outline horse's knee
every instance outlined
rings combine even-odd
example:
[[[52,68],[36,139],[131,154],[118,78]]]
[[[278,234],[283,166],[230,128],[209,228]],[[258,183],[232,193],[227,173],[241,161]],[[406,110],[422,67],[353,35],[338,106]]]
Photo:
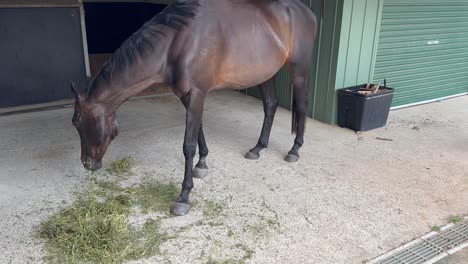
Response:
[[[307,83],[307,77],[300,75],[296,75],[293,79],[293,83],[295,86],[302,87]]]
[[[276,110],[279,103],[278,99],[274,98],[275,99],[270,99],[266,100],[265,105],[265,109],[264,107],[265,113],[265,115],[270,116],[274,114]]]
[[[272,110],[276,109],[279,103],[279,100],[276,98],[272,99],[267,101],[267,108]]]

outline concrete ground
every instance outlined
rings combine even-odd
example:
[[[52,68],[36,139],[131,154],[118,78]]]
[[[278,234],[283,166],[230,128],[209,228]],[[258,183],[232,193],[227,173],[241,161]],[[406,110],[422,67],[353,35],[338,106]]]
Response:
[[[231,91],[212,94],[207,100],[204,117],[205,134],[210,152],[208,159],[211,174],[203,180],[196,179],[191,198],[195,203],[208,199],[223,205],[222,225],[193,226],[176,239],[167,242],[160,248],[163,255],[135,263],[159,263],[163,260],[173,263],[205,263],[210,259],[221,262],[230,259],[239,259],[245,253],[239,252],[239,243],[254,251],[247,263],[362,263],[430,231],[430,225],[445,225],[447,216],[468,213],[468,96],[461,97],[441,102],[391,112],[387,127],[368,132],[358,133],[308,119],[304,146],[301,150],[301,160],[293,165],[282,160],[294,141],[290,131],[291,117],[288,111],[279,108],[273,129],[269,147],[257,161],[245,160],[242,155],[257,142],[263,118],[262,105],[259,100]],[[74,192],[81,190],[86,184],[86,174],[79,161],[80,145],[78,136],[71,124],[72,109],[0,117],[0,253],[0,263],[40,263],[42,257],[41,242],[34,237],[34,230],[41,221],[72,201]],[[105,164],[130,154],[141,162],[138,171],[164,182],[181,182],[183,170],[182,144],[184,129],[184,110],[177,98],[166,98],[126,103],[119,112],[121,133],[111,146],[104,160]],[[188,216],[165,220],[164,228],[196,222],[203,214],[195,209]]]
[[[456,253],[456,254],[449,256],[437,262],[437,264],[464,264],[468,263],[468,248],[466,248],[461,251]]]

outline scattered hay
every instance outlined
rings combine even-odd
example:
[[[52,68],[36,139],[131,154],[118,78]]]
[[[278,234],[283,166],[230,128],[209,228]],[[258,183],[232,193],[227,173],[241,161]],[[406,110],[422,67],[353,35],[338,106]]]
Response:
[[[463,217],[460,215],[452,215],[447,218],[447,219],[450,223],[454,223],[455,224],[460,222],[463,221]]]
[[[45,239],[46,261],[52,263],[122,263],[129,260],[134,260],[151,256],[159,253],[159,246],[172,237],[161,231],[161,218],[150,219],[140,226],[134,226],[129,223],[129,217],[136,207],[143,208],[145,213],[155,212],[169,212],[169,208],[173,201],[177,198],[178,190],[174,184],[165,184],[147,181],[133,187],[123,188],[118,181],[100,181],[94,178],[85,192],[77,195],[77,200],[72,204],[64,208],[41,224],[38,231],[39,237]],[[114,173],[128,173],[131,168],[128,158],[125,162],[113,163],[120,165],[112,166]]]
[[[116,176],[128,176],[132,174],[132,169],[137,165],[137,161],[132,157],[128,156],[124,158],[116,161],[115,161],[110,164],[109,168],[106,169],[107,172]]]
[[[211,220],[216,218],[221,215],[221,214],[223,211],[223,206],[218,203],[211,201],[205,201],[205,208],[203,212],[204,217],[207,219]]]
[[[145,214],[151,211],[167,214],[169,213],[172,204],[178,197],[179,193],[179,189],[174,183],[164,184],[153,181],[145,182],[135,187],[131,188],[130,192],[131,191],[135,200],[135,203],[138,204]]]
[[[245,264],[247,260],[251,259],[253,255],[255,252],[247,247],[246,245],[239,243],[234,246],[244,252],[243,256],[239,259],[234,259],[232,258],[221,261],[218,261],[214,259],[211,257],[207,260],[206,264]]]
[[[245,253],[244,255],[240,261],[244,263],[245,263],[245,261],[251,258],[255,252],[247,247],[246,245],[239,243],[235,245],[237,246],[235,247],[242,249]]]

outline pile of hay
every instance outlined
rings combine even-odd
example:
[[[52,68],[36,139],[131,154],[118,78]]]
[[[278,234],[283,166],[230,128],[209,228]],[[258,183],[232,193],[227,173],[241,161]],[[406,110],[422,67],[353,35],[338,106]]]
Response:
[[[125,261],[149,257],[158,253],[160,245],[172,237],[161,231],[161,218],[150,218],[141,226],[132,226],[129,222],[129,217],[139,211],[145,213],[158,212],[162,215],[167,215],[172,202],[177,199],[179,191],[174,183],[164,184],[152,181],[147,181],[131,187],[123,188],[119,181],[101,181],[93,179],[85,192],[77,195],[76,202],[64,208],[41,224],[38,232],[40,237],[45,239],[46,261],[54,263],[121,263]],[[128,176],[136,163],[134,159],[127,158],[113,163],[107,171],[116,176]]]

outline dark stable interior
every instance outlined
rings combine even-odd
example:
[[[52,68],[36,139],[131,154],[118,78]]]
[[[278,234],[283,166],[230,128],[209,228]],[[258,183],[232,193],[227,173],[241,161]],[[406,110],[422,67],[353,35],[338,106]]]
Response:
[[[139,29],[142,25],[164,9],[166,5],[146,3],[106,2],[84,2],[87,37],[88,43],[88,50],[89,54],[97,54],[112,53],[132,34]]]

